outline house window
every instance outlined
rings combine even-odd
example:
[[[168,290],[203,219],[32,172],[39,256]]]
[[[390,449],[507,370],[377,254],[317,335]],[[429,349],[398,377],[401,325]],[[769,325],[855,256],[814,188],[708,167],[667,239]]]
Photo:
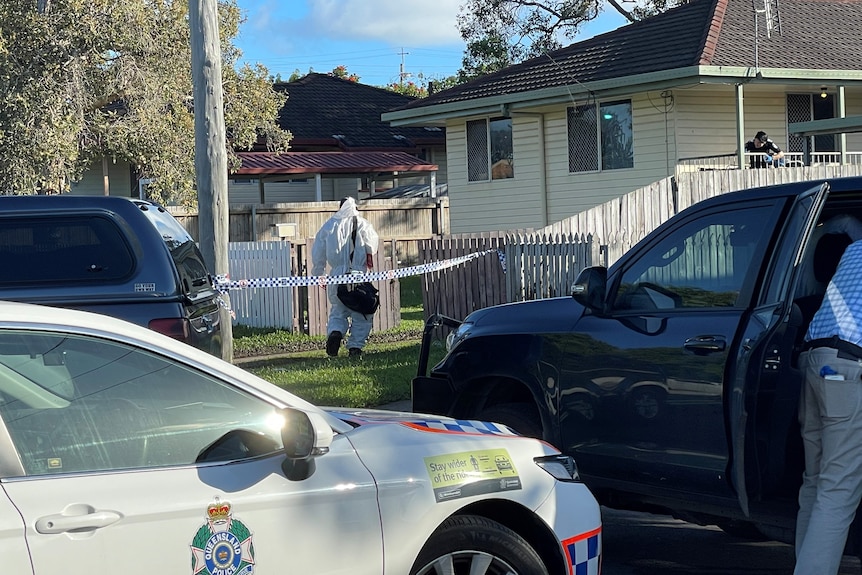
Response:
[[[514,171],[512,135],[512,126],[511,119],[505,118],[489,119],[467,121],[467,159],[468,181],[481,181],[514,178]]]
[[[258,180],[254,178],[234,178],[234,184],[237,185],[253,185],[258,183]]]
[[[582,105],[568,108],[567,113],[569,152],[569,172],[581,172],[633,168],[632,119],[632,108],[630,100],[603,103],[599,105],[593,104]]]

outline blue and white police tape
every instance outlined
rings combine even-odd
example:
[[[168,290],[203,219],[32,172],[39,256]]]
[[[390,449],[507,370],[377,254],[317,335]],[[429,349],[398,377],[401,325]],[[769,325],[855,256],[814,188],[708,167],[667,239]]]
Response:
[[[261,278],[233,280],[225,276],[218,276],[215,281],[215,287],[221,292],[253,288],[319,286],[368,282],[390,280],[447,269],[473,260],[495,251],[505,272],[505,254],[499,250],[489,249],[450,259],[392,270],[368,272],[357,272],[333,276],[296,276]]]

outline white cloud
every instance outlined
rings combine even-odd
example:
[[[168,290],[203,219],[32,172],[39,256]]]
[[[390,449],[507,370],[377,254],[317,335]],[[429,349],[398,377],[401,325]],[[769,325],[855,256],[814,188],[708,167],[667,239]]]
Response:
[[[460,36],[456,27],[456,18],[462,0],[310,0],[308,17],[313,27],[331,38],[338,37],[347,40],[375,40],[398,45],[443,45],[460,42]]]

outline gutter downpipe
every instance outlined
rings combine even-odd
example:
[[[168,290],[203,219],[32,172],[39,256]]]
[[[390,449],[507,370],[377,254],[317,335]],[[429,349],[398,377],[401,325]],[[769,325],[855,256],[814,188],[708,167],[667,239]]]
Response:
[[[539,157],[538,158],[541,169],[539,175],[539,186],[541,194],[540,213],[541,224],[543,228],[549,225],[549,202],[547,184],[546,140],[545,137],[545,114],[540,112],[513,112],[511,116],[523,116],[537,118],[538,122]]]

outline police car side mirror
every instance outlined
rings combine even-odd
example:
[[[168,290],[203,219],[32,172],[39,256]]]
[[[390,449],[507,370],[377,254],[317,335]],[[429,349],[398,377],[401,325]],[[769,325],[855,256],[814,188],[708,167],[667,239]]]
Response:
[[[285,408],[279,411],[284,421],[281,431],[281,436],[286,458],[282,465],[283,470],[288,479],[295,480],[304,480],[314,472],[314,464],[313,459],[328,452],[334,436],[332,429],[326,421],[320,414],[307,412],[293,408]]]
[[[607,273],[607,269],[602,266],[594,266],[583,269],[580,273],[572,286],[572,296],[574,300],[595,313],[601,313],[604,309],[604,303],[606,295]]]

